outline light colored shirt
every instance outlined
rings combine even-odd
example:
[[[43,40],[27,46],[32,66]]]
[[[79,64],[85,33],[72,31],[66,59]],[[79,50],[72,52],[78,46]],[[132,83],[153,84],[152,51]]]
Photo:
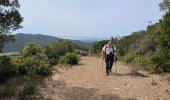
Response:
[[[106,52],[106,54],[110,54],[112,52],[113,54],[113,51],[116,51],[116,46],[115,45],[111,46],[110,47],[107,43],[103,48],[103,49],[101,50]],[[106,46],[107,44],[107,48]]]

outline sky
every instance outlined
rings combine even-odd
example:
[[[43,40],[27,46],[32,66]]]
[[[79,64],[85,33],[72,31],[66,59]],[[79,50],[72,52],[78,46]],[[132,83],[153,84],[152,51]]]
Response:
[[[25,33],[38,34],[42,34],[60,37],[76,39],[81,38],[109,38],[112,36],[123,36],[131,34],[133,32],[143,30],[148,26],[150,21],[154,24],[160,19],[161,19],[163,14],[159,10],[158,4],[163,0],[20,0],[21,7],[20,10],[21,15],[25,18],[22,24],[23,28],[16,31],[15,33]]]

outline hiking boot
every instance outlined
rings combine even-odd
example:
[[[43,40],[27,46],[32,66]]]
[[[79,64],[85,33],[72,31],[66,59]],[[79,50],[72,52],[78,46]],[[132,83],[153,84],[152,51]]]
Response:
[[[109,76],[109,73],[106,73],[106,76]]]

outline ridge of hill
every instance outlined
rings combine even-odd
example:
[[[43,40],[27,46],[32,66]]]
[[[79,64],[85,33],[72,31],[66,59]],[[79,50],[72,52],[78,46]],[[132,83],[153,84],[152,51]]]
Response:
[[[4,51],[5,53],[10,52],[18,52],[23,49],[26,44],[30,42],[33,42],[41,45],[45,45],[53,43],[63,38],[60,38],[52,36],[45,35],[39,34],[31,34],[17,33],[19,34],[15,34],[16,40],[15,42],[9,42],[5,44],[3,52]],[[87,43],[77,40],[72,40],[66,39],[72,42],[77,45],[82,46],[80,47],[90,48],[92,47],[94,43]]]

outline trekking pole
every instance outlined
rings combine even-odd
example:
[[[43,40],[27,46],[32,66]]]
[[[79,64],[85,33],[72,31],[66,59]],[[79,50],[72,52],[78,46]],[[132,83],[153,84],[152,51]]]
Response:
[[[103,69],[104,65],[103,67],[104,62],[104,58],[103,51],[102,52],[102,75],[103,73]]]
[[[102,74],[103,72],[103,65],[104,59],[102,57]]]

